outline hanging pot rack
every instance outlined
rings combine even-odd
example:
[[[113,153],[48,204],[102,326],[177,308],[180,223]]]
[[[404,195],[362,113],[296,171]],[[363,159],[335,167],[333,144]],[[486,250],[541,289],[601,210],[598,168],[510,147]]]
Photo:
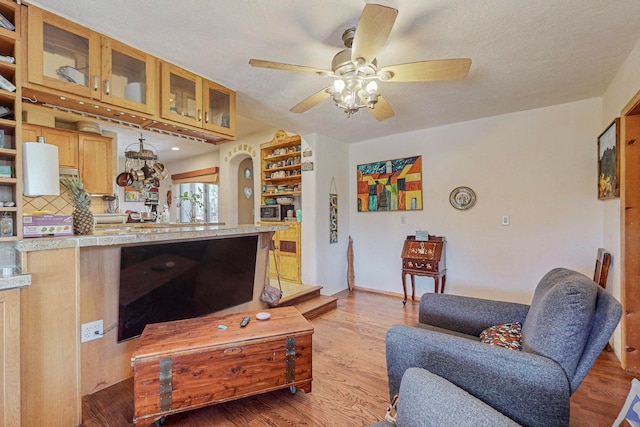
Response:
[[[156,163],[158,160],[158,151],[152,144],[146,144],[153,149],[149,149],[145,148],[144,139],[141,133],[138,144],[134,143],[131,144],[125,148],[125,165],[127,169],[139,169],[144,166],[147,162]],[[134,151],[131,147],[138,146],[138,150]]]

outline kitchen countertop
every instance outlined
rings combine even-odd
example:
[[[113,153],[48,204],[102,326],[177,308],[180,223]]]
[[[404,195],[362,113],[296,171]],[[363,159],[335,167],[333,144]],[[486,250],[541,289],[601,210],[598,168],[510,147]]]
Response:
[[[31,284],[31,274],[13,274],[15,275],[4,277],[0,277],[0,291],[26,286]]]
[[[17,242],[15,247],[17,251],[26,252],[79,247],[90,247],[134,244],[152,242],[160,242],[192,240],[207,238],[227,237],[273,231],[286,230],[289,226],[280,224],[276,225],[256,225],[252,224],[233,226],[215,224],[163,223],[148,222],[150,223],[116,224],[107,227],[103,223],[101,227],[96,227],[91,235],[60,237],[49,237],[25,239]]]

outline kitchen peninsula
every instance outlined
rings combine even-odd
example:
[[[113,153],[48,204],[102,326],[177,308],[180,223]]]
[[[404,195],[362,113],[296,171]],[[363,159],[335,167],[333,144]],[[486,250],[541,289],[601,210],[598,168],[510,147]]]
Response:
[[[160,227],[142,228],[126,227],[97,230],[93,235],[18,240],[16,247],[20,254],[23,270],[31,275],[31,285],[22,288],[21,315],[21,410],[22,425],[78,425],[82,423],[82,397],[119,382],[132,376],[130,359],[137,342],[136,338],[118,342],[119,316],[123,303],[120,295],[121,275],[125,275],[122,263],[131,263],[125,256],[130,248],[161,247],[172,245],[191,245],[211,241],[216,248],[212,251],[214,256],[248,260],[246,268],[253,272],[253,291],[249,301],[217,311],[219,313],[256,310],[265,307],[259,299],[266,275],[268,245],[274,232],[286,229],[285,225],[251,225],[234,227],[196,224],[177,224],[170,226],[164,225]],[[104,335],[98,339],[81,343],[81,324],[103,319]],[[180,264],[180,258],[175,256],[176,261],[163,261],[172,271],[174,281],[189,274],[195,275],[193,261],[187,260]],[[128,274],[149,279],[135,281],[142,286],[155,287],[164,267],[151,266],[148,276],[140,276],[130,267]],[[206,277],[224,276],[231,263],[226,261],[214,264],[218,270],[214,272],[209,262]],[[250,250],[246,243],[247,239],[253,245]],[[234,250],[247,252],[234,254]]]

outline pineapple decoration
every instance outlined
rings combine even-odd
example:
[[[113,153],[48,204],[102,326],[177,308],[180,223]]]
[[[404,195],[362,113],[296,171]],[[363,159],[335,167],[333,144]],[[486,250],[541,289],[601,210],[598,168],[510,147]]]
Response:
[[[74,177],[72,178],[65,178],[61,179],[61,182],[71,194],[72,200],[74,206],[73,217],[73,227],[75,235],[87,235],[92,232],[94,225],[94,220],[92,212],[90,210],[91,200],[91,196],[84,190],[82,181]]]

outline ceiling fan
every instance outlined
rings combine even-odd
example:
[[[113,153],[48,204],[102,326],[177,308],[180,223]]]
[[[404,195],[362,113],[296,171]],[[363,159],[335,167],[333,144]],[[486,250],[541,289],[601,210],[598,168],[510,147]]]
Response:
[[[315,93],[299,103],[290,110],[295,113],[302,113],[316,106],[329,97],[350,117],[361,108],[366,107],[379,122],[395,115],[387,101],[379,94],[376,81],[387,82],[423,82],[459,79],[466,77],[471,65],[471,59],[467,58],[453,59],[431,60],[393,65],[378,69],[376,54],[385,44],[393,26],[398,13],[397,9],[375,4],[366,4],[356,28],[347,29],[342,36],[346,48],[334,56],[330,70],[282,63],[257,59],[249,59],[250,66],[297,72],[313,73],[323,77],[334,78],[333,84]]]

